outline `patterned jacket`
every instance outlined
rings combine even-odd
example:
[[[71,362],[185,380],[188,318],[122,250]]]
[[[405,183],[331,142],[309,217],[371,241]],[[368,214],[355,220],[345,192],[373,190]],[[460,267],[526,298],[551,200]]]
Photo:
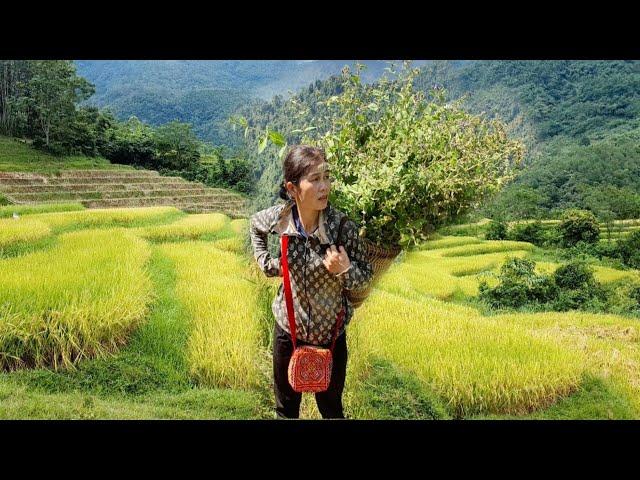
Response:
[[[345,310],[344,322],[339,334],[343,333],[354,313],[354,308],[341,290],[361,289],[369,285],[373,276],[373,266],[366,260],[364,248],[359,238],[356,224],[349,219],[344,223],[341,239],[352,266],[344,273],[337,275],[329,272],[323,263],[327,248],[336,242],[337,231],[341,219],[345,214],[328,205],[320,214],[318,228],[305,239],[296,228],[292,212],[295,201],[288,201],[258,212],[250,218],[250,232],[255,258],[264,274],[269,277],[281,276],[280,258],[273,258],[267,248],[267,234],[289,235],[288,257],[290,277],[296,324],[296,336],[299,340],[316,345],[330,344],[337,316],[344,304]],[[279,327],[290,333],[282,282],[272,305],[272,310]]]

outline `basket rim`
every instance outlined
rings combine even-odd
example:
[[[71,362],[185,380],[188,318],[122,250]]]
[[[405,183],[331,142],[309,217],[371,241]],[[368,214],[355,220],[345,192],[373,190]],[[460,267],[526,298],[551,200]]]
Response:
[[[399,255],[402,249],[399,245],[384,245],[386,246],[376,244],[370,240],[365,238],[362,238],[363,243],[367,246],[368,249],[372,251],[377,255],[384,257],[395,257]]]

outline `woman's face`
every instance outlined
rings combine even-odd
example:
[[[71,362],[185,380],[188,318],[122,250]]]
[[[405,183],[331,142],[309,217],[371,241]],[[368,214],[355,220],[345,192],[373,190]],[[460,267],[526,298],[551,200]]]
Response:
[[[297,186],[291,182],[287,182],[287,189],[301,208],[312,210],[323,210],[327,207],[328,197],[331,186],[331,178],[329,174],[329,167],[327,162],[318,162],[301,178]]]

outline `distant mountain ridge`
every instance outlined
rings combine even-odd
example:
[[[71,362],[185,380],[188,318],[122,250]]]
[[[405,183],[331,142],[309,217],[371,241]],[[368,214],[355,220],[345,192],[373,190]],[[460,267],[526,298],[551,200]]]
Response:
[[[527,187],[537,195],[535,202],[540,212],[549,213],[555,208],[584,207],[602,186],[613,185],[621,199],[630,192],[640,193],[632,177],[638,166],[636,138],[640,131],[640,61],[551,60],[547,61],[505,60],[470,61],[414,61],[422,70],[415,83],[417,89],[427,91],[435,85],[446,88],[449,100],[464,97],[463,106],[471,112],[499,118],[506,122],[509,134],[522,140],[527,148],[524,169],[517,181],[502,192],[507,195]],[[355,63],[348,60],[312,61],[226,61],[134,61],[106,62],[76,61],[79,73],[96,85],[97,92],[92,101],[100,106],[108,106],[121,118],[133,115],[154,125],[176,120],[192,123],[200,138],[223,146],[242,147],[244,137],[231,129],[228,120],[232,114],[241,113],[261,132],[267,126],[284,134],[299,128],[285,99],[290,91],[313,111],[315,102],[336,93],[335,77],[343,67]],[[248,154],[256,168],[259,203],[269,204],[280,174],[277,151],[254,154],[256,139],[250,134]],[[362,76],[365,82],[378,80],[388,65],[385,60],[362,61],[367,67]],[[613,182],[611,175],[600,175],[608,168],[618,168],[630,173]],[[295,134],[286,139],[291,143],[297,140]]]
[[[323,60],[317,61],[291,60],[120,60],[108,61],[76,60],[77,72],[96,86],[96,93],[88,102],[100,107],[108,107],[122,120],[134,115],[153,126],[176,120],[192,123],[196,134],[202,139],[217,144],[235,145],[236,141],[229,128],[228,118],[237,110],[248,105],[259,105],[277,95],[287,97],[289,92],[294,92],[318,80],[323,80],[332,75],[337,75],[345,65],[354,66],[354,60]],[[385,60],[367,60],[359,62],[367,66],[363,76],[365,82],[377,81],[389,65]],[[418,66],[426,61],[417,61]]]

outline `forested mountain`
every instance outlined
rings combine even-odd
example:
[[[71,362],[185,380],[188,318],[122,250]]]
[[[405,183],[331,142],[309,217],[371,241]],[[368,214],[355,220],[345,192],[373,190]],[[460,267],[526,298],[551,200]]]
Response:
[[[485,211],[492,214],[503,213],[509,218],[548,216],[563,208],[577,207],[610,213],[621,219],[640,215],[640,142],[640,61],[485,61],[470,63],[446,76],[452,98],[467,95],[466,105],[472,111],[496,115],[509,123],[513,134],[523,139],[529,150],[521,173],[513,184],[507,187]],[[425,71],[422,80],[423,86],[431,81]]]
[[[100,153],[110,158],[121,150],[134,161],[140,163],[140,147],[147,154],[159,133],[152,129],[172,123],[174,130],[229,149],[232,155],[254,169],[248,184],[257,185],[254,197],[260,207],[273,201],[280,178],[281,149],[270,146],[258,155],[257,143],[278,131],[290,145],[301,140],[299,129],[312,124],[319,132],[327,126],[323,100],[340,92],[339,73],[345,65],[354,66],[354,61],[75,61],[78,77],[70,61],[3,61],[0,77],[0,131],[7,135],[22,135],[53,152]],[[498,61],[423,61],[413,64],[422,67],[413,87],[425,92],[444,87],[448,101],[460,100],[465,108],[473,113],[498,117],[507,124],[510,135],[521,139],[528,150],[516,180],[485,206],[483,214],[504,216],[510,219],[555,215],[559,209],[579,206],[620,218],[640,215],[640,66],[640,61]],[[390,64],[376,60],[367,62],[361,79],[366,82],[377,81]],[[229,118],[241,114],[252,128],[233,130]],[[142,122],[119,123],[106,112],[97,110],[90,105],[109,108],[120,121],[136,115]],[[190,123],[190,128],[174,121]]]
[[[452,98],[468,95],[467,106],[474,111],[483,111],[491,115],[497,114],[506,121],[519,125],[519,132],[538,143],[559,135],[579,139],[584,143],[588,139],[601,139],[614,131],[632,130],[640,124],[640,62],[636,61],[490,61],[468,62],[461,68],[456,69],[441,65],[435,76],[431,69],[425,69],[418,83],[422,88],[426,88],[435,80],[445,84]]]
[[[417,89],[427,91],[434,87],[444,87],[450,100],[463,98],[465,108],[475,113],[498,117],[507,123],[511,135],[522,139],[527,148],[522,170],[515,181],[487,207],[485,213],[492,214],[499,212],[509,218],[547,216],[562,208],[577,207],[594,209],[596,198],[605,197],[611,200],[606,208],[619,217],[629,216],[635,210],[640,216],[640,156],[638,138],[640,130],[640,61],[479,61],[457,62],[435,61],[424,65],[415,85]],[[268,127],[287,133],[296,128],[290,105],[281,98],[275,98],[269,103],[242,110],[252,124],[261,129]],[[308,122],[318,111],[314,103],[336,93],[337,83],[331,79],[310,85],[295,97],[298,102],[309,106]],[[279,177],[277,151],[268,149],[256,161],[261,174],[260,186],[263,191]],[[288,142],[297,141],[296,135],[292,135]],[[637,210],[629,207],[637,200]],[[598,194],[605,186],[607,195]]]
[[[261,105],[276,95],[287,97],[289,91],[295,91],[316,81],[339,73],[344,65],[354,63],[350,60],[310,61],[276,60],[236,61],[232,60],[210,61],[187,60],[169,61],[85,61],[77,60],[76,64],[79,74],[95,85],[96,93],[88,102],[100,107],[108,107],[122,121],[133,115],[145,122],[155,126],[175,120],[192,124],[195,133],[203,140],[219,145],[237,146],[235,139],[230,132],[229,117],[240,107]],[[361,62],[368,66],[362,80],[369,82],[375,81],[383,72],[388,62],[378,60]]]

